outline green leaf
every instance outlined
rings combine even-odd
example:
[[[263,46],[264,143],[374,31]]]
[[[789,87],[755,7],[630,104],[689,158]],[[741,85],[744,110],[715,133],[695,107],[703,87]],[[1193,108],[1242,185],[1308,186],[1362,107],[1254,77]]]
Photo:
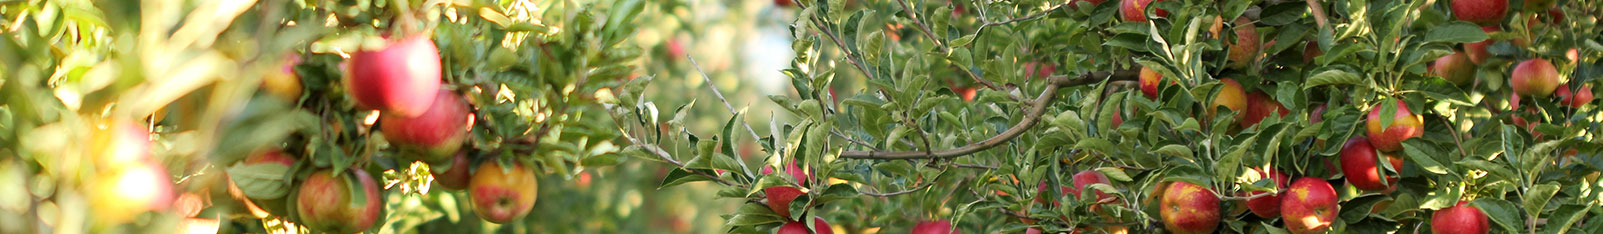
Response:
[[[1115,148],[1115,145],[1110,141],[1098,138],[1086,138],[1088,139],[1083,139],[1076,144],[1074,148],[1098,152],[1106,154],[1111,154],[1113,149]]]
[[[895,161],[890,161],[878,163],[873,166],[875,169],[883,171],[899,177],[906,177],[911,176],[913,172],[912,165],[905,160],[893,160]]]
[[[1102,167],[1094,169],[1101,173],[1105,176],[1112,180],[1116,181],[1129,182],[1134,180],[1123,171],[1125,170],[1115,167]]]
[[[1519,211],[1515,209],[1515,205],[1511,202],[1504,200],[1485,198],[1480,198],[1471,203],[1474,207],[1478,208],[1500,226],[1504,229],[1506,233],[1522,233],[1523,223]]]
[[[1539,184],[1531,187],[1526,193],[1523,203],[1523,207],[1528,214],[1540,214],[1543,209],[1556,193],[1560,190],[1561,186],[1556,182],[1551,182],[1546,184]]]
[[[1456,162],[1455,164],[1473,169],[1481,170],[1489,172],[1493,175],[1507,179],[1512,179],[1521,178],[1504,166],[1489,161],[1474,159]]]
[[[1195,155],[1191,149],[1186,146],[1177,144],[1172,144],[1164,146],[1152,151],[1152,153],[1156,154],[1169,155],[1189,159],[1194,159]]]
[[[1363,79],[1357,75],[1341,70],[1333,69],[1318,73],[1310,77],[1303,87],[1305,89],[1326,85],[1352,85],[1359,84]]]
[[[286,179],[289,174],[291,168],[285,165],[276,163],[262,163],[248,164],[240,163],[227,169],[228,176],[240,189],[247,197],[258,199],[273,199],[285,196],[288,192],[289,183]]]
[[[1430,31],[1426,34],[1424,40],[1428,42],[1462,43],[1479,42],[1489,39],[1486,33],[1479,27],[1471,23],[1464,21],[1451,21],[1449,23],[1432,27]]]
[[[727,226],[743,226],[758,225],[772,223],[780,223],[785,220],[775,216],[753,215],[748,215],[736,214],[730,218],[726,223]]]
[[[585,158],[581,160],[580,165],[587,167],[604,167],[617,165],[621,163],[622,161],[620,154],[616,153],[605,153]]]
[[[1573,205],[1567,204],[1559,207],[1550,217],[1546,225],[1547,229],[1542,232],[1554,234],[1565,233],[1578,221],[1594,207],[1596,207],[1593,202],[1588,202],[1588,205]]]
[[[1443,165],[1434,159],[1434,155],[1445,155],[1440,150],[1421,139],[1408,139],[1403,144],[1404,151],[1409,161],[1418,165],[1428,172],[1443,175],[1450,173],[1451,169]]]
[[[671,169],[668,174],[664,178],[662,184],[658,186],[658,189],[666,188],[690,182],[711,180],[710,179],[690,172],[684,169]]]

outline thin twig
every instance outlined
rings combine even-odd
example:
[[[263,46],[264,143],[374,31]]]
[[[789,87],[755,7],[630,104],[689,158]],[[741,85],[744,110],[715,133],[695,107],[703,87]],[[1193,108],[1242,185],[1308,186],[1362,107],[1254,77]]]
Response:
[[[964,168],[983,169],[994,170],[1000,168],[996,166],[985,165],[969,164],[957,163],[952,164],[957,167]]]
[[[692,56],[687,54],[686,56],[692,64],[693,66],[701,75],[707,85],[726,108],[732,115],[738,115],[738,113],[721,93],[711,80],[709,76],[704,72],[696,61]],[[738,121],[743,124],[750,134],[753,141],[762,139],[744,119]],[[739,163],[739,164],[746,175],[753,175],[752,172],[744,162]]]
[[[1223,196],[1219,199],[1228,201],[1231,200],[1248,200],[1275,195],[1278,193],[1263,192],[1265,193],[1260,193],[1242,197],[1240,196]]]
[[[680,168],[684,168],[685,164],[675,159],[664,150],[655,145],[647,144],[629,135],[626,134],[622,136],[630,142],[630,143],[658,156],[663,160],[675,165]],[[715,175],[710,175],[700,171],[688,169],[683,169],[691,173],[703,176],[708,178],[715,182],[730,186],[738,186]]]
[[[900,195],[907,194],[926,189],[935,183],[924,183],[924,184],[911,189],[893,192],[887,193],[880,193],[860,190],[859,193],[861,194],[878,197],[887,197]]]
[[[875,151],[883,151],[882,149],[878,148],[873,145],[863,141],[862,140],[849,137],[837,131],[831,130],[831,134],[846,140],[853,143],[866,147]]]
[[[845,151],[841,153],[841,158],[898,160],[936,158],[946,158],[962,156],[989,149],[1008,141],[1030,129],[1038,122],[1048,106],[1055,98],[1059,88],[1090,84],[1102,81],[1106,79],[1117,80],[1132,80],[1136,78],[1135,70],[1122,70],[1117,72],[1102,72],[1084,73],[1073,79],[1063,75],[1056,75],[1049,77],[1049,84],[1036,100],[1029,111],[1019,123],[999,134],[988,139],[952,149],[928,152],[922,151],[881,152],[875,151]]]

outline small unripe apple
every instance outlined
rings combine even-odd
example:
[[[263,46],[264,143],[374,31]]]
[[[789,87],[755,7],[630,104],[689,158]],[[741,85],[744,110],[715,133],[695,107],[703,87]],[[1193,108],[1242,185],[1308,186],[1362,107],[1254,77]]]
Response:
[[[1569,85],[1562,85],[1555,90],[1555,94],[1561,99],[1560,103],[1574,108],[1578,108],[1592,101],[1594,96],[1589,84],[1582,87],[1577,91],[1572,94]]]
[[[161,166],[149,163],[134,163],[109,170],[110,172],[99,175],[92,183],[88,193],[90,204],[94,209],[92,213],[100,221],[108,223],[125,223],[131,221],[140,214],[149,211],[164,210],[168,208],[175,198],[171,178]]]
[[[471,164],[470,160],[465,152],[459,152],[452,157],[448,165],[444,164],[431,164],[430,171],[436,184],[448,190],[459,190],[466,189],[471,182],[472,176],[470,173],[471,168],[469,164]]]
[[[1430,68],[1431,74],[1441,77],[1448,81],[1460,86],[1468,85],[1473,83],[1476,64],[1471,61],[1466,53],[1462,52],[1455,52],[1437,59]]]
[[[1246,94],[1242,86],[1235,80],[1228,78],[1220,79],[1220,91],[1214,98],[1212,106],[1208,107],[1206,111],[1210,117],[1215,116],[1217,107],[1222,106],[1226,107],[1231,110],[1237,112],[1236,119],[1241,120],[1245,114],[1239,113],[1247,108],[1247,104]]]
[[[1229,44],[1229,50],[1227,56],[1229,62],[1228,67],[1236,69],[1241,69],[1246,67],[1256,60],[1262,46],[1257,29],[1251,20],[1245,17],[1238,17],[1234,22],[1235,27],[1234,30],[1236,37],[1234,42]]]
[[[1508,0],[1456,0],[1451,2],[1450,8],[1455,18],[1459,20],[1467,21],[1481,25],[1494,25],[1502,22],[1506,15],[1508,4]]]
[[[1161,82],[1162,78],[1162,74],[1157,72],[1154,70],[1146,67],[1142,67],[1139,73],[1139,88],[1144,95],[1150,99],[1156,100]]]
[[[1464,43],[1464,52],[1473,63],[1478,64],[1483,64],[1492,56],[1486,48],[1494,42],[1491,38],[1480,42]],[[1487,26],[1482,27],[1483,31],[1488,34],[1499,32],[1500,28],[1495,25]]]
[[[1552,94],[1559,84],[1559,76],[1557,71],[1553,64],[1546,59],[1538,58],[1534,58],[1520,63],[1513,69],[1510,81],[1512,90],[1519,95],[1540,98],[1545,98]]]
[[[495,223],[505,223],[522,218],[530,212],[536,202],[538,187],[538,183],[533,171],[518,163],[513,163],[509,169],[499,163],[491,162],[483,162],[473,174],[468,190],[476,214],[487,221]]]
[[[1288,176],[1281,172],[1272,168],[1266,170],[1255,168],[1253,169],[1264,179],[1271,180],[1273,184],[1280,193],[1249,199],[1246,204],[1250,211],[1259,217],[1268,218],[1281,217],[1281,196],[1286,191],[1289,180]],[[1262,191],[1254,191],[1249,193],[1249,196],[1257,196],[1270,192]]]
[[[1350,139],[1343,148],[1341,152],[1341,167],[1347,181],[1355,187],[1363,190],[1374,191],[1385,190],[1395,185],[1396,178],[1384,175],[1379,167],[1377,153],[1368,140],[1361,136]],[[1403,160],[1391,155],[1386,155],[1389,162],[1394,169],[1401,168]]]
[[[336,176],[332,169],[324,169],[313,173],[302,181],[297,198],[297,212],[301,220],[301,225],[315,231],[338,233],[354,233],[368,230],[377,220],[384,205],[377,182],[364,171],[354,169]],[[357,190],[362,197],[362,202],[356,203],[351,195],[353,190]],[[349,187],[354,183],[347,183],[351,179],[356,180],[357,188]]]
[[[1422,116],[1412,113],[1401,99],[1395,100],[1396,110],[1394,113],[1381,113],[1383,108],[1378,105],[1371,109],[1368,115],[1366,126],[1366,132],[1369,137],[1369,142],[1374,148],[1383,152],[1390,152],[1402,149],[1401,142],[1407,139],[1422,136],[1424,131]],[[1382,114],[1387,114],[1392,115],[1392,120],[1389,126],[1383,126],[1381,120]]]
[[[776,232],[776,234],[811,234],[805,223],[797,221],[790,221],[780,227]],[[833,234],[832,227],[823,219],[819,217],[815,217],[813,224],[817,234]]]
[[[352,53],[349,62],[349,72],[345,77],[345,87],[356,102],[366,108],[379,109],[386,114],[409,117],[422,115],[435,100],[435,96],[440,87],[441,79],[441,69],[439,52],[432,40],[426,36],[420,35],[393,42],[385,48],[375,51],[363,50]]]
[[[1149,20],[1145,14],[1145,10],[1151,3],[1161,1],[1163,0],[1121,0],[1121,3],[1119,7],[1119,13],[1124,20],[1130,22],[1145,22]],[[1158,17],[1166,17],[1168,12],[1162,9],[1156,9],[1154,14]]]
[[[1336,219],[1339,210],[1338,197],[1333,187],[1323,179],[1311,177],[1303,177],[1298,179],[1292,184],[1283,197],[1281,204],[1287,231],[1298,234],[1309,233],[1323,233],[1329,230],[1332,222]]]
[[[910,234],[956,234],[961,233],[954,229],[951,221],[945,220],[937,220],[933,221],[926,221],[916,224],[911,230]]]
[[[391,143],[402,150],[402,158],[428,162],[441,162],[456,154],[460,148],[467,135],[467,118],[470,113],[469,108],[462,97],[445,89],[435,90],[434,100],[426,112],[415,116],[392,115],[388,112],[384,112],[381,121],[381,128],[386,138]]]
[[[1439,210],[1435,212],[1431,219],[1431,225],[1432,233],[1441,234],[1461,234],[1488,233],[1490,228],[1488,218],[1481,210],[1467,205],[1468,201],[1460,201],[1457,205]]]
[[[1243,119],[1237,123],[1241,128],[1246,129],[1260,122],[1271,115],[1288,116],[1291,112],[1277,101],[1261,91],[1255,91],[1248,94],[1247,99],[1247,109],[1242,113]]]
[[[1167,231],[1174,233],[1189,234],[1213,233],[1218,226],[1221,216],[1219,198],[1208,188],[1181,181],[1174,181],[1163,190],[1163,196],[1160,203],[1160,215]]]

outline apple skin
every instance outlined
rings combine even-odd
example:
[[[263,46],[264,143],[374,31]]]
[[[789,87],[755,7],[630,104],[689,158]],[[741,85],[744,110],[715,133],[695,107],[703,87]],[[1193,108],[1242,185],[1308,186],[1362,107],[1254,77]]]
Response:
[[[1081,195],[1081,191],[1085,189],[1092,184],[1104,184],[1111,185],[1111,181],[1102,173],[1094,170],[1086,170],[1077,173],[1072,176],[1072,187],[1067,187],[1067,193],[1078,199]],[[1108,199],[1114,196],[1101,191],[1096,191],[1097,199],[1098,200]]]
[[[490,162],[484,162],[473,174],[468,190],[476,214],[485,220],[495,223],[505,223],[523,218],[531,211],[537,199],[538,184],[534,172],[517,163],[513,163],[511,168],[505,168],[500,163]]]
[[[1235,27],[1234,32],[1237,40],[1229,44],[1229,50],[1227,56],[1229,63],[1227,66],[1234,69],[1241,69],[1246,67],[1256,60],[1259,51],[1262,46],[1257,29],[1251,20],[1245,17],[1238,17],[1234,22]]]
[[[788,220],[791,215],[790,210],[790,204],[796,197],[806,194],[797,188],[790,186],[773,186],[775,187],[764,188],[763,190],[768,200],[767,204],[772,211]]]
[[[1395,113],[1393,113],[1392,121],[1389,126],[1382,126],[1381,123],[1382,108],[1378,105],[1371,109],[1367,117],[1366,132],[1369,136],[1368,140],[1372,147],[1383,152],[1392,152],[1402,149],[1401,142],[1407,139],[1422,136],[1424,131],[1422,116],[1415,114],[1408,110],[1407,104],[1400,100],[1395,100],[1397,108]]]
[[[1163,196],[1160,204],[1161,208],[1160,215],[1167,231],[1174,233],[1189,234],[1211,233],[1217,228],[1221,217],[1220,208],[1220,199],[1208,188],[1181,181],[1174,181],[1163,190]]]
[[[1492,39],[1489,39],[1478,42],[1466,43],[1464,45],[1464,52],[1474,64],[1485,64],[1486,60],[1490,58],[1491,54],[1487,51],[1487,47],[1491,45],[1494,41]],[[1486,26],[1482,27],[1483,31],[1488,34],[1499,32],[1500,30],[1499,26],[1491,25],[1493,26]]]
[[[1375,149],[1371,146],[1370,141],[1362,137],[1354,137],[1348,141],[1341,151],[1341,167],[1347,181],[1355,187],[1363,190],[1374,191],[1388,190],[1389,185],[1395,185],[1396,178],[1391,177],[1380,174],[1377,162],[1378,158]],[[1393,168],[1399,168],[1403,165],[1401,159],[1391,155],[1387,155],[1389,163],[1391,163]],[[1386,180],[1385,184],[1381,183],[1382,177]]]
[[[98,221],[103,221],[107,223],[124,223],[132,221],[140,214],[149,211],[166,210],[176,197],[170,177],[160,165],[146,163],[135,163],[111,169],[109,173],[103,172],[92,182],[88,194],[90,205],[96,212],[91,212]]]
[[[447,190],[462,190],[467,188],[471,182],[472,176],[470,172],[471,168],[471,161],[465,152],[458,152],[456,155],[452,156],[449,165],[439,164],[431,164],[431,173],[434,178],[434,183]]]
[[[952,223],[947,220],[937,220],[933,221],[926,221],[916,224],[911,230],[910,234],[956,234],[961,233],[954,229]]]
[[[151,159],[151,147],[150,132],[142,125],[133,121],[109,121],[92,130],[91,148],[98,166],[112,168],[125,165],[149,163]]]
[[[777,230],[776,234],[810,234],[805,223],[797,221],[792,221],[783,225]],[[817,230],[817,234],[833,234],[832,227],[823,219],[815,216],[814,222],[814,226]]]
[[[1476,64],[1471,61],[1466,53],[1462,52],[1456,52],[1439,58],[1435,61],[1430,69],[1431,74],[1441,77],[1450,82],[1460,86],[1468,85],[1473,83]]]
[[[1457,205],[1439,210],[1435,211],[1431,219],[1431,225],[1432,233],[1441,234],[1449,234],[1488,233],[1490,228],[1488,218],[1481,210],[1468,206],[1468,201],[1460,201]]]
[[[1271,97],[1261,91],[1255,91],[1248,94],[1247,99],[1247,109],[1242,113],[1243,119],[1237,123],[1241,128],[1245,129],[1257,124],[1266,118],[1277,113],[1280,117],[1289,116],[1290,111]]]
[[[379,195],[380,191],[377,182],[366,172],[359,170],[351,170],[338,177],[332,169],[324,169],[313,173],[302,181],[297,198],[297,212],[303,226],[316,231],[339,233],[354,233],[368,230],[376,221],[384,204]],[[364,197],[362,204],[352,204],[351,189],[359,189]],[[349,187],[345,176],[353,176],[360,188]]]
[[[1145,14],[1145,10],[1151,3],[1161,1],[1163,0],[1121,0],[1119,11],[1121,18],[1128,22],[1145,22],[1149,20]],[[1156,9],[1154,14],[1158,17],[1166,17],[1168,13],[1166,10],[1160,9]]]
[[[425,162],[442,162],[455,155],[460,148],[467,135],[467,118],[470,113],[469,108],[461,96],[444,89],[439,89],[434,96],[435,100],[423,114],[411,117],[395,115],[391,115],[386,111],[381,118],[381,128],[388,140],[394,145],[403,150],[402,157]]]
[[[1512,89],[1518,94],[1522,96],[1541,98],[1545,98],[1551,95],[1560,83],[1558,79],[1559,75],[1553,64],[1548,60],[1539,58],[1535,58],[1519,63],[1513,70],[1510,80]]]
[[[1494,25],[1502,22],[1506,15],[1508,6],[1508,0],[1458,0],[1451,2],[1450,8],[1455,18],[1459,20],[1467,21],[1481,25]]]
[[[1303,177],[1296,180],[1282,197],[1281,208],[1284,215],[1283,219],[1289,232],[1298,234],[1309,233],[1322,233],[1329,230],[1339,211],[1338,196],[1332,186],[1323,179],[1312,177]]]
[[[1139,87],[1143,95],[1152,100],[1156,100],[1158,94],[1160,82],[1162,79],[1162,75],[1154,70],[1146,67],[1141,67],[1139,74]]]
[[[967,102],[969,101],[973,101],[977,94],[977,90],[974,86],[964,87],[956,87],[954,86],[949,88],[951,91],[959,95],[963,100]]]
[[[1273,218],[1281,216],[1281,194],[1273,194],[1247,200],[1246,204],[1250,211],[1257,216],[1265,218]],[[1272,168],[1265,170],[1253,168],[1263,179],[1271,179],[1278,190],[1282,192],[1286,191],[1289,180],[1287,175],[1279,171]],[[1263,191],[1249,192],[1249,196],[1256,196],[1259,194],[1270,193]]]
[[[1320,48],[1316,40],[1309,40],[1305,45],[1303,52],[1303,63],[1311,63],[1318,57],[1323,55],[1325,53]]]
[[[1562,85],[1555,90],[1555,94],[1561,99],[1560,103],[1574,108],[1578,108],[1590,102],[1595,98],[1590,85],[1586,85],[1579,89],[1579,91],[1571,93],[1569,85]]]
[[[1228,78],[1220,79],[1221,87],[1219,93],[1215,96],[1213,101],[1214,105],[1210,107],[1206,110],[1210,117],[1214,116],[1218,106],[1224,106],[1233,111],[1239,112],[1236,116],[1237,120],[1241,120],[1245,114],[1239,113],[1247,108],[1248,102],[1243,87],[1235,80]]]
[[[286,102],[297,102],[302,92],[302,85],[298,75],[294,72],[293,67],[299,63],[299,57],[292,56],[283,62],[280,69],[272,69],[265,72],[260,89],[267,94],[280,99]]]
[[[432,40],[426,36],[419,35],[393,42],[388,47],[375,51],[363,50],[352,53],[349,63],[349,71],[345,78],[345,87],[356,102],[366,108],[380,109],[386,114],[411,117],[423,114],[435,100],[436,90],[440,89],[441,71],[439,52]]]

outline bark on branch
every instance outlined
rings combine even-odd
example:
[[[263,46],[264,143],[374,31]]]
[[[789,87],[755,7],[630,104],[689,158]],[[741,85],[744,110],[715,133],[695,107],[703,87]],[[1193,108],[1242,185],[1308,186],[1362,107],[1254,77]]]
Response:
[[[897,160],[942,158],[949,158],[967,155],[993,148],[1018,136],[1034,127],[1039,121],[1047,108],[1057,96],[1057,90],[1060,88],[1077,86],[1096,83],[1105,80],[1136,80],[1138,73],[1134,70],[1121,70],[1114,72],[1100,72],[1084,73],[1072,78],[1062,75],[1056,75],[1049,77],[1049,84],[1033,102],[1029,102],[1032,106],[1019,123],[997,135],[988,139],[951,149],[934,151],[922,150],[889,152],[875,151],[843,151],[840,157],[845,158],[862,159]]]

